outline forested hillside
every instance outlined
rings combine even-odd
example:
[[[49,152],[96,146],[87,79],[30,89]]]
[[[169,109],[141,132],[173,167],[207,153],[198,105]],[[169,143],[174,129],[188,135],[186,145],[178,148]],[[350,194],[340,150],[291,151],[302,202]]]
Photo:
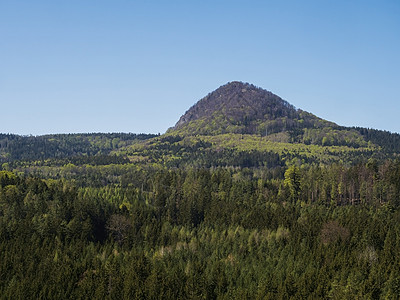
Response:
[[[173,127],[168,130],[169,134],[184,136],[212,136],[228,134],[247,134],[256,135],[274,140],[295,143],[312,144],[324,146],[345,146],[356,148],[373,145],[381,147],[385,152],[400,152],[400,135],[378,130],[362,128],[352,128],[344,127],[322,119],[308,112],[298,109],[278,96],[268,91],[250,84],[241,82],[231,82],[220,87],[199,101],[188,110]]]
[[[0,299],[400,299],[400,135],[374,129],[342,127],[295,108],[274,94],[248,84],[234,82],[223,86],[198,102],[164,135],[111,133],[28,136],[0,134]]]
[[[108,154],[113,150],[132,144],[138,141],[147,139],[157,136],[150,134],[114,133],[105,134],[103,133],[94,133],[92,134],[64,134],[37,136],[23,136],[11,134],[0,134],[0,162],[24,161],[43,160],[54,158],[79,157],[85,156],[104,155]]]

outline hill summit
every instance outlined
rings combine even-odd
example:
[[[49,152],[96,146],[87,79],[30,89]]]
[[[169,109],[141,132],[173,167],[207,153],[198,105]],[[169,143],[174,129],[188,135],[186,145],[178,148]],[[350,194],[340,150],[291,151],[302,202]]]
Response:
[[[223,85],[200,100],[184,114],[170,131],[176,131],[181,134],[190,135],[214,135],[227,133],[256,134],[267,135],[273,133],[305,128],[337,127],[337,125],[319,118],[309,113],[296,108],[286,101],[271,92],[248,83],[234,81]]]
[[[373,129],[354,127],[344,127],[318,117],[310,113],[297,108],[271,92],[248,83],[234,81],[223,85],[200,100],[187,111],[172,128],[168,129],[168,134],[183,136],[213,136],[230,134],[251,135],[266,137],[268,141],[310,144],[326,146],[346,146],[358,148],[376,145],[391,153],[400,153],[400,135]]]

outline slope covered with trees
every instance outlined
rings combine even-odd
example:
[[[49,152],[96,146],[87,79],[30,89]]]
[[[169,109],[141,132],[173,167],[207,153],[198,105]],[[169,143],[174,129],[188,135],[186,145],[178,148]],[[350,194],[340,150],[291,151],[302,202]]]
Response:
[[[252,134],[293,143],[314,144],[324,146],[347,146],[356,148],[371,145],[382,147],[384,151],[392,153],[400,151],[400,135],[378,130],[362,128],[352,128],[344,127],[322,119],[308,112],[296,108],[278,96],[268,91],[250,84],[241,82],[231,82],[220,87],[199,101],[187,111],[173,127],[169,129],[168,133],[184,136],[191,136],[195,135],[212,136],[223,134]]]
[[[140,140],[148,139],[157,136],[150,134],[114,133],[104,134],[106,133],[94,133],[92,134],[61,134],[38,136],[23,136],[11,134],[0,134],[0,162],[10,162],[20,160],[44,160],[52,158],[61,158],[79,156],[92,156],[101,154],[105,155],[116,149],[132,144]]]
[[[186,112],[172,129],[181,133],[192,134],[212,135],[224,133],[263,134],[264,135],[292,129],[310,127],[321,128],[329,126],[337,127],[336,124],[322,120],[309,113],[297,109],[286,101],[270,92],[250,84],[239,82],[231,82],[222,86],[199,101]]]

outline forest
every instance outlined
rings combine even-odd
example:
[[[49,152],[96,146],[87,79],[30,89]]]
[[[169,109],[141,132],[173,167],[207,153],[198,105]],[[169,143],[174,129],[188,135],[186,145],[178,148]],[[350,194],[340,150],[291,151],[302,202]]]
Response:
[[[400,293],[400,207],[400,160],[371,160],[347,166],[338,163],[327,166],[308,164],[268,167],[195,167],[173,168],[155,164],[137,165],[124,162],[108,165],[92,165],[92,172],[102,172],[91,176],[89,170],[55,178],[19,174],[6,170],[0,171],[0,290],[1,299],[294,299],[317,298],[348,299],[396,299]],[[108,176],[113,180],[103,181]]]

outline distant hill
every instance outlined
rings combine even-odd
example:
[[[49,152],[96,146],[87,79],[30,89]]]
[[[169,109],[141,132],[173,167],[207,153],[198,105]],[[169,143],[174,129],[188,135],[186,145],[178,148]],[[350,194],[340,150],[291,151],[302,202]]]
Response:
[[[176,130],[190,134],[211,135],[229,133],[254,134],[259,134],[263,135],[300,128],[306,128],[310,127],[317,128],[331,127],[336,128],[339,126],[331,122],[326,121],[311,114],[296,108],[292,105],[278,96],[268,91],[248,83],[244,83],[235,81],[222,86],[217,89],[199,101],[193,106],[181,117],[172,130]]]
[[[373,145],[381,147],[386,151],[393,152],[400,152],[400,135],[373,129],[344,127],[318,117],[310,113],[297,108],[273,93],[248,83],[235,81],[225,84],[212,92],[192,106],[167,133],[185,136],[192,136],[196,135],[211,136],[223,134],[247,134],[263,136],[268,136],[272,141],[311,144],[326,146],[335,146],[364,147]]]
[[[0,163],[21,160],[26,161],[52,159],[56,158],[59,159],[70,157],[88,157],[98,155],[107,155],[112,151],[132,144],[135,142],[155,137],[155,134],[112,133],[87,133],[83,134],[57,134],[38,136],[23,136],[12,134],[0,134]]]

